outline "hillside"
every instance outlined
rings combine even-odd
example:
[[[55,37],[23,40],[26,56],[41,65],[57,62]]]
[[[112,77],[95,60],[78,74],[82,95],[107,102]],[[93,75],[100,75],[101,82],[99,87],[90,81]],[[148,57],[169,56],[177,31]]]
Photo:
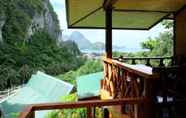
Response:
[[[79,67],[84,62],[80,57],[80,52],[76,44],[72,42],[67,42],[59,41],[61,37],[61,33],[57,16],[53,9],[52,5],[50,4],[49,0],[0,0],[0,79],[1,77],[0,84],[0,90],[13,86],[16,86],[26,82],[30,77],[34,73],[39,70],[47,73],[51,75],[56,75],[64,73],[70,70],[73,70]]]
[[[0,22],[0,40],[8,41],[12,41],[16,39],[19,40],[29,39],[34,33],[38,31],[45,30],[49,35],[55,39],[58,39],[60,35],[59,36],[60,32],[59,23],[56,13],[54,12],[49,0],[15,0],[17,1],[11,0],[12,1],[8,2],[5,0],[0,0],[1,8],[0,17],[1,15]]]

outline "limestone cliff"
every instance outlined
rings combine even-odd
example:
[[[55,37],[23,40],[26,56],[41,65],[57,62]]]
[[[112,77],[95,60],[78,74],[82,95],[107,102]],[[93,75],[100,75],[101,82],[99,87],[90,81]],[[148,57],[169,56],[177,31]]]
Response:
[[[61,38],[60,31],[59,22],[55,13],[49,1],[49,0],[1,0],[1,6],[0,11],[1,9],[0,16],[0,41],[5,40],[22,40],[29,39],[35,32],[40,31],[45,31],[52,37],[57,40]],[[1,14],[5,14],[4,16]]]

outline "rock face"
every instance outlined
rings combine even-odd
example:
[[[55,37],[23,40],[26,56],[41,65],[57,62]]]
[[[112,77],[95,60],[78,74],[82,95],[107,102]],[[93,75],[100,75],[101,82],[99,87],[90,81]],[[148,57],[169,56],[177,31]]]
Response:
[[[36,32],[39,31],[44,31],[48,33],[51,37],[57,40],[61,39],[59,23],[57,16],[53,10],[53,9],[49,1],[50,0],[34,0],[34,2],[31,0],[23,1],[25,0],[17,0],[17,2],[15,2],[11,3],[15,6],[15,10],[17,10],[18,15],[20,15],[21,13],[22,16],[16,16],[17,14],[13,17],[25,17],[21,20],[27,19],[25,20],[30,19],[24,24],[28,24],[24,26],[27,28],[22,28],[23,31],[25,31],[25,38],[28,39]],[[3,39],[3,33],[2,29],[5,25],[9,27],[8,22],[9,24],[11,23],[1,18],[0,19],[0,41],[4,40]],[[19,20],[21,19],[16,19],[19,21],[14,21],[18,24],[20,24],[23,22]],[[6,13],[7,17],[11,17],[11,15],[7,14]],[[1,17],[1,13],[0,12],[0,17]],[[29,4],[32,3],[32,5]],[[39,8],[37,8],[34,7],[38,7]],[[12,34],[12,33],[13,32],[9,33]],[[18,29],[20,29],[19,27]],[[40,5],[42,6],[39,6]]]
[[[28,30],[28,37],[29,37],[34,34],[34,32],[44,29],[48,32],[50,36],[58,40],[61,36],[60,34],[61,32],[59,29],[58,21],[56,21],[56,18],[53,18],[58,16],[54,16],[53,10],[52,12],[51,10],[51,5],[49,1],[50,0],[44,0],[43,5],[44,3],[44,9],[42,13],[40,14],[36,13],[33,18],[32,21],[32,22]]]
[[[3,9],[0,13],[0,44],[3,40],[2,31],[2,29],[5,23],[5,18],[6,20],[5,15]],[[1,5],[0,7],[2,7]]]
[[[0,19],[0,42],[4,41],[3,40],[2,35],[2,28],[5,22],[5,20],[4,19]]]

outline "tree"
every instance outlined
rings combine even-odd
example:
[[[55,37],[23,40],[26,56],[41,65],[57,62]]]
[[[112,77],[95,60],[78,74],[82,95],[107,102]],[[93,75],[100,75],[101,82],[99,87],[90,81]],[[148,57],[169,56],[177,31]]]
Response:
[[[155,48],[158,43],[158,40],[149,38],[147,41],[141,43],[142,48],[145,49],[149,49],[151,51]]]
[[[159,34],[159,36],[154,38],[155,39],[150,38],[147,40],[141,43],[141,47],[145,49],[149,49],[149,51],[147,55],[151,57],[154,56],[164,57],[167,56],[172,56],[173,54],[173,31],[172,33],[173,22],[169,20],[165,20],[167,21],[163,21],[162,24],[162,25],[168,30],[164,32]]]

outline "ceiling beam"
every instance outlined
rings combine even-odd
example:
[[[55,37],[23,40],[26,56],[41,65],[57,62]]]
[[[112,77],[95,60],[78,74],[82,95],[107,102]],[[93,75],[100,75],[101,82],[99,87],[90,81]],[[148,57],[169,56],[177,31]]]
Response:
[[[157,11],[153,10],[137,10],[123,9],[117,9],[113,8],[114,11],[117,12],[148,12],[153,13],[151,12],[162,13],[176,13],[173,11],[161,11],[155,10]]]

